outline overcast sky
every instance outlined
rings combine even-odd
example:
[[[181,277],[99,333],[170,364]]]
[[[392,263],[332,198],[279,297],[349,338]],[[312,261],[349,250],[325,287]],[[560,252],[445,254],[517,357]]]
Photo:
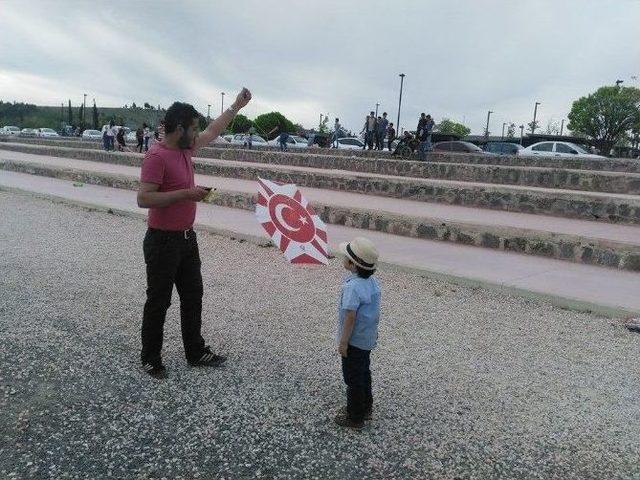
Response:
[[[193,103],[203,114],[212,103],[212,114],[220,110],[220,92],[225,91],[227,104],[242,85],[251,89],[254,99],[244,113],[251,118],[274,109],[309,128],[317,126],[320,113],[339,118],[345,127],[359,131],[367,113],[380,103],[379,112],[387,111],[395,124],[398,109],[399,73],[405,73],[400,126],[414,129],[419,112],[431,113],[437,122],[446,117],[467,124],[475,134],[483,131],[488,110],[492,110],[490,131],[500,135],[503,122],[526,123],[532,120],[534,102],[541,101],[538,116],[543,129],[549,120],[565,119],[573,100],[619,78],[627,85],[640,85],[632,76],[640,77],[640,0],[394,0],[295,1],[291,0],[179,1],[76,1],[0,0],[0,99],[56,106],[63,102],[81,103],[84,92],[101,107],[148,102],[165,107],[177,99]]]

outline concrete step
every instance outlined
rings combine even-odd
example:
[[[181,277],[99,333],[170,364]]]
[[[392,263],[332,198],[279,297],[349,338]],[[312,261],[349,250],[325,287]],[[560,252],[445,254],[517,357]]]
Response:
[[[461,243],[495,249],[515,251],[523,253],[630,270],[640,270],[640,227],[608,224],[518,213],[482,210],[465,207],[443,205],[308,188],[303,191],[320,216],[328,223],[337,224],[413,237]],[[138,186],[139,167],[10,152],[12,159],[0,158],[0,169],[52,177],[105,186],[136,190]],[[256,180],[231,179],[197,174],[196,183],[217,188],[220,194],[214,202],[219,205],[250,210],[255,210]]]
[[[534,298],[541,297],[559,306],[618,316],[640,313],[640,277],[638,273],[603,268],[468,246],[410,238],[370,231],[366,235],[376,243],[381,253],[382,268],[389,264],[423,272],[428,275],[461,283],[495,289]],[[86,184],[77,188],[69,181],[3,171],[0,175],[0,190],[28,192],[47,198],[101,210],[144,218],[147,213],[136,205],[135,192]],[[265,243],[266,237],[252,212],[199,203],[196,228],[237,238]],[[328,225],[329,243],[334,250],[339,242],[349,240],[361,234],[361,230],[342,226]]]
[[[259,148],[250,150],[240,146],[217,144],[213,144],[209,147],[202,148],[198,153],[199,157],[298,166],[356,171],[423,178],[428,178],[428,164],[433,163],[451,163],[530,167],[541,167],[555,169],[606,171],[611,172],[640,173],[640,160],[616,158],[591,159],[554,157],[534,157],[434,152],[429,154],[427,162],[412,160],[406,160],[391,155],[387,152],[334,150],[336,149],[299,149],[281,153],[276,149]],[[26,138],[16,140],[12,143],[31,144],[102,150],[102,143],[94,141]],[[1,140],[7,142],[12,139]]]
[[[194,163],[197,173],[234,178],[253,179],[260,176],[285,182],[295,183],[301,186],[428,202],[432,202],[515,212],[532,213],[627,224],[640,224],[640,197],[636,195],[570,191],[566,190],[432,179],[423,179],[347,171],[233,161],[197,158]],[[86,149],[0,143],[0,150],[4,158],[11,158],[9,152],[21,152],[139,166],[142,158],[141,154],[108,152]]]

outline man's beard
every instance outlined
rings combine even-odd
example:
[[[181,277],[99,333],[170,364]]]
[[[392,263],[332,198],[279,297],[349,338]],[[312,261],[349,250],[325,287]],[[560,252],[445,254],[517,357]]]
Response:
[[[178,147],[181,149],[191,149],[193,145],[193,139],[190,139],[186,132],[181,135],[178,141]]]

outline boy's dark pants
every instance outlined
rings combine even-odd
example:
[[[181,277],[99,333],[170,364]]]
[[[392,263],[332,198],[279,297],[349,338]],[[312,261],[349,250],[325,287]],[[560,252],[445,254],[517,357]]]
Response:
[[[167,310],[171,303],[172,290],[175,284],[180,299],[181,331],[186,356],[189,361],[197,360],[202,354],[205,344],[201,334],[201,321],[203,286],[201,271],[201,263],[196,235],[192,229],[188,231],[185,239],[185,232],[169,232],[149,228],[144,240],[143,249],[147,274],[147,298],[144,309],[141,333],[142,341],[141,358],[143,362],[160,363],[163,338],[163,329]]]
[[[347,352],[347,357],[342,357],[342,365],[343,377],[347,387],[347,411],[350,419],[355,422],[361,422],[364,418],[366,412],[371,409],[373,401],[372,394],[372,385],[370,367],[370,350],[362,350],[349,344]]]

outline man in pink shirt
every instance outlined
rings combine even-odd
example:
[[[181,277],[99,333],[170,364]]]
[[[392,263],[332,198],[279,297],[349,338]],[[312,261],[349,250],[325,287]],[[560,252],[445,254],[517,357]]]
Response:
[[[176,102],[167,110],[165,118],[164,140],[153,145],[146,154],[142,165],[140,185],[137,200],[140,207],[149,209],[148,228],[143,244],[147,276],[147,298],[144,308],[141,332],[142,342],[141,359],[144,371],[157,378],[166,377],[166,370],[162,363],[161,353],[166,312],[171,303],[172,290],[175,284],[180,299],[181,329],[186,358],[191,366],[220,366],[227,358],[214,354],[201,336],[201,324],[203,285],[201,273],[201,262],[195,233],[192,229],[196,212],[196,203],[204,199],[209,191],[195,185],[192,157],[197,150],[216,138],[223,132],[239,110],[251,100],[251,93],[244,87],[232,105],[221,115],[210,123],[202,133],[198,134],[199,114],[190,104]]]

